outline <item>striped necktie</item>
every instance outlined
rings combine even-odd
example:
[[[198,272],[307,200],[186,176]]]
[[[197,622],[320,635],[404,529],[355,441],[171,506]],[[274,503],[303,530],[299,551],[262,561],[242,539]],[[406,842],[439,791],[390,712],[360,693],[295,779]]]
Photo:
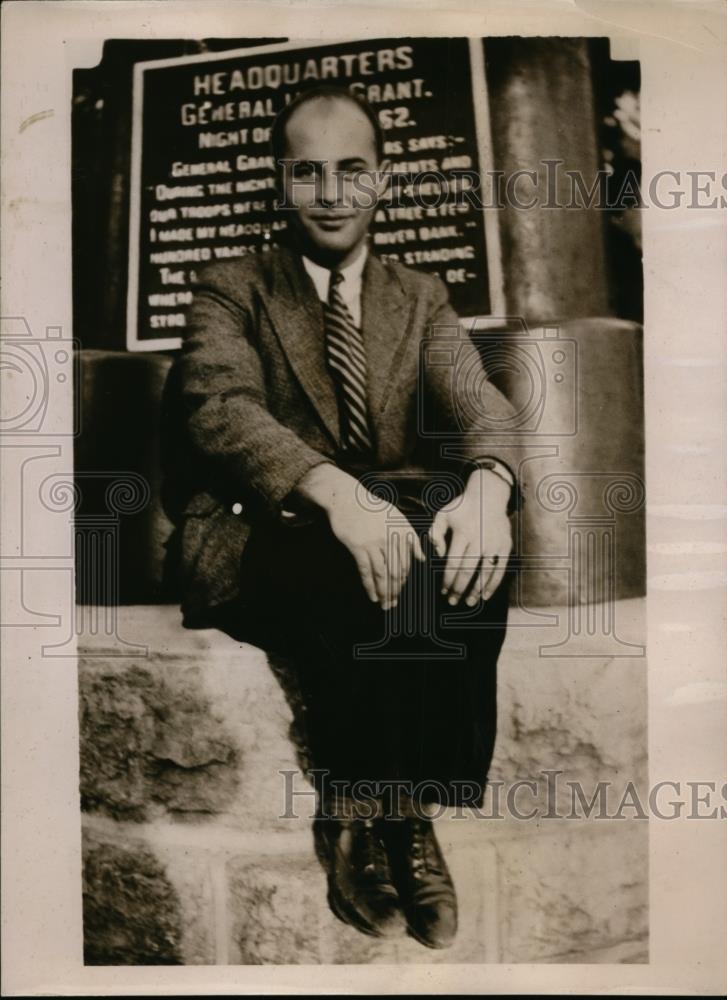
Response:
[[[344,444],[349,451],[366,452],[373,449],[368,416],[366,388],[366,356],[362,336],[343,300],[338,287],[344,276],[336,270],[331,271],[328,302],[323,304],[326,340],[326,359],[339,391],[341,421]]]

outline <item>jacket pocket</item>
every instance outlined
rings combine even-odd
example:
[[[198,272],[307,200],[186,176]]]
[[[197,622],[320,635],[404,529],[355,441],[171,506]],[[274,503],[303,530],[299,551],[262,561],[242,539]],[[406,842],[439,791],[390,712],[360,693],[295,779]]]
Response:
[[[249,524],[242,518],[228,512],[220,502],[214,501],[212,512],[205,513],[201,508],[201,504],[194,504],[195,510],[187,510],[181,530],[181,565],[182,587],[187,607],[206,608],[235,598],[239,592],[241,559],[250,531]]]

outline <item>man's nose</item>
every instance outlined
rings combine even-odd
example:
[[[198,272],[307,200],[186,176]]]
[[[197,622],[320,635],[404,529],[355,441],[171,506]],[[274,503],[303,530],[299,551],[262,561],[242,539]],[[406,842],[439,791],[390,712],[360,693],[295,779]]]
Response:
[[[322,204],[328,206],[335,205],[338,199],[338,186],[336,173],[327,164],[322,171],[319,180],[319,199]]]

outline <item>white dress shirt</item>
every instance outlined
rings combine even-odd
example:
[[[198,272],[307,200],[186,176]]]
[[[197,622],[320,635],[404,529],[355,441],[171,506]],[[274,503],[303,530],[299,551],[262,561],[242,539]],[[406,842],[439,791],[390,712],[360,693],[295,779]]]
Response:
[[[350,313],[355,325],[361,327],[361,305],[362,275],[369,250],[365,244],[357,258],[345,268],[338,269],[343,278],[337,286],[343,301]],[[323,302],[328,302],[331,271],[317,264],[304,255],[303,263],[315,286],[319,299]]]

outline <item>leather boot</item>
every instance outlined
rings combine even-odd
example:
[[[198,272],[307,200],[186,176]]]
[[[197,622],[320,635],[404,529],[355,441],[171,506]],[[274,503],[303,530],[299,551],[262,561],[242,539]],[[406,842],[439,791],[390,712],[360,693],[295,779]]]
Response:
[[[381,937],[404,933],[404,923],[397,892],[392,882],[388,858],[381,837],[379,823],[374,819],[348,817],[340,818],[316,819],[315,825],[318,848],[328,872],[328,900],[332,910],[340,919],[368,935]]]
[[[431,819],[416,817],[408,817],[404,819],[385,821],[382,825],[394,883],[398,891],[410,932],[418,941],[428,947],[438,949],[450,946],[457,932],[457,902],[454,886],[440,847],[436,839]]]

